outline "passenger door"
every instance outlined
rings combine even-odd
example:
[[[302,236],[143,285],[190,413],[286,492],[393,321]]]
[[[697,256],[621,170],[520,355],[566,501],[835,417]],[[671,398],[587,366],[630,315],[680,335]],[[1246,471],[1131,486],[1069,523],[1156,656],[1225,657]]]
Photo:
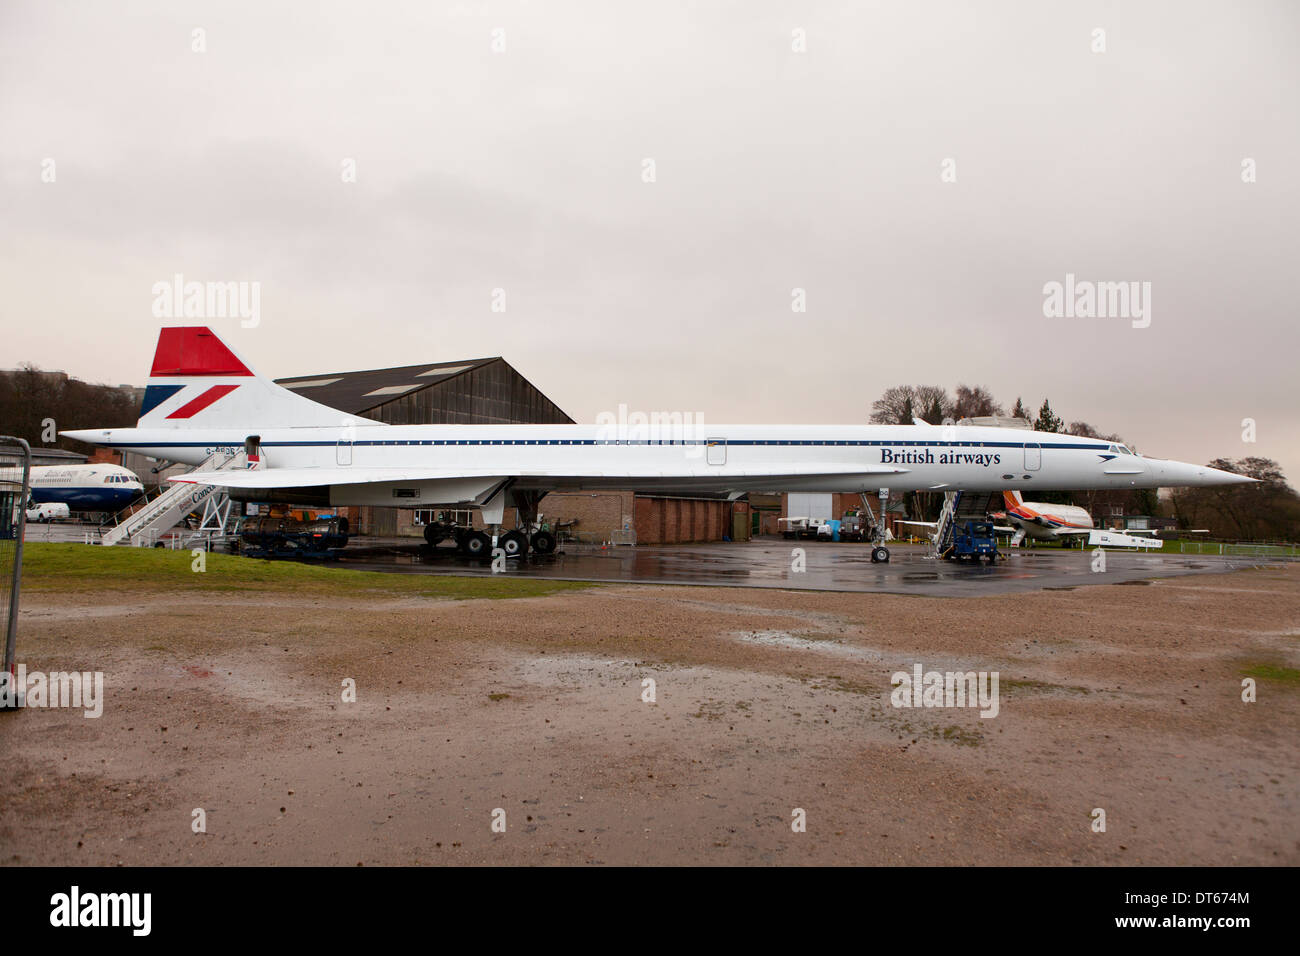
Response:
[[[711,466],[720,465],[725,465],[727,457],[727,446],[725,438],[708,438],[706,441],[706,458],[707,464]]]

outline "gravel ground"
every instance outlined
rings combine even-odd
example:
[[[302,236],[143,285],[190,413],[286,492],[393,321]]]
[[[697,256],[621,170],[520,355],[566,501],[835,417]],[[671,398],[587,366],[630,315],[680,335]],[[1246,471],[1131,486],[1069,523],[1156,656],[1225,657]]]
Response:
[[[973,599],[726,589],[619,586],[520,600],[443,601],[302,591],[290,594],[44,591],[24,596],[19,658],[31,670],[103,670],[106,702],[98,720],[70,710],[30,709],[1,717],[0,754],[10,772],[0,807],[0,859],[12,864],[898,864],[1300,864],[1300,688],[1286,671],[1263,671],[1255,704],[1241,701],[1243,673],[1261,667],[1300,668],[1300,564],[1233,573]],[[999,714],[988,720],[970,708],[902,709],[890,705],[891,674],[920,662],[927,670],[998,671]],[[356,703],[340,699],[345,678],[356,680]],[[1093,832],[1093,808],[1106,812],[1106,833]],[[204,810],[207,832],[193,833],[194,809]],[[642,701],[646,678],[654,679],[655,703]],[[497,809],[504,811],[505,833],[490,829]],[[806,832],[792,828],[795,810],[804,810]]]

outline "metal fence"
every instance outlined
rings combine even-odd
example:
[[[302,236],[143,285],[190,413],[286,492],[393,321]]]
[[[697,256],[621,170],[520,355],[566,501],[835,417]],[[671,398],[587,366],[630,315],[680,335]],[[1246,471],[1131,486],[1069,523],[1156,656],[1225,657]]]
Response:
[[[1179,541],[1179,553],[1216,555],[1247,556],[1300,557],[1300,545],[1283,542],[1235,542],[1189,541]]]
[[[26,520],[26,506],[30,491],[31,452],[27,442],[21,439],[0,435],[0,617],[5,629],[5,643],[3,671],[0,675],[0,710],[13,709],[18,703],[19,688],[13,686],[21,576],[23,544]]]

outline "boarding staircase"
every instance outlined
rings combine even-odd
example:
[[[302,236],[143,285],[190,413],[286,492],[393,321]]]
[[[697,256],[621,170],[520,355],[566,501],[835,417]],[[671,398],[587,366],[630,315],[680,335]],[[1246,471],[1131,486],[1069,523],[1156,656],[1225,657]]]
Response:
[[[99,544],[108,545],[127,543],[133,546],[151,546],[163,532],[171,529],[187,515],[202,508],[203,516],[199,530],[200,534],[224,529],[232,505],[226,490],[215,486],[176,482],[133,511],[119,513],[111,527],[103,531]],[[243,467],[243,454],[217,451],[193,470],[201,472]]]
[[[936,554],[943,555],[951,545],[956,530],[971,520],[985,521],[991,510],[996,510],[997,504],[995,497],[999,493],[957,491],[945,492],[945,499],[938,520],[933,541]]]

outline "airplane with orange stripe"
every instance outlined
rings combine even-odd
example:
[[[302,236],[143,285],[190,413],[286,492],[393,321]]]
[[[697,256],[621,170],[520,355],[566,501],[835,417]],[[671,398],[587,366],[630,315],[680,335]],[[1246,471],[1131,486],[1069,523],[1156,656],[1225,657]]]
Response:
[[[995,532],[1014,535],[1018,532],[1032,541],[1051,541],[1066,542],[1087,537],[1089,544],[1102,544],[1114,547],[1161,548],[1162,542],[1149,531],[1116,532],[1097,528],[1089,512],[1080,506],[1024,501],[1019,491],[1006,490],[1002,492],[1006,508],[1005,512],[991,512],[986,516],[991,519],[1005,520],[1007,525],[994,525]],[[938,522],[907,520],[898,523],[931,528],[931,538],[937,533]]]
[[[1020,492],[1005,489],[1003,496],[1006,509],[1004,513],[993,515],[1007,521],[1009,525],[1024,532],[1025,537],[1035,541],[1066,541],[1092,535],[1098,530],[1090,513],[1080,506],[1024,501]],[[1119,534],[1109,533],[1109,537],[1133,540],[1114,540],[1107,542],[1118,546],[1161,547],[1161,542],[1153,537],[1138,537],[1153,532],[1130,531]]]

